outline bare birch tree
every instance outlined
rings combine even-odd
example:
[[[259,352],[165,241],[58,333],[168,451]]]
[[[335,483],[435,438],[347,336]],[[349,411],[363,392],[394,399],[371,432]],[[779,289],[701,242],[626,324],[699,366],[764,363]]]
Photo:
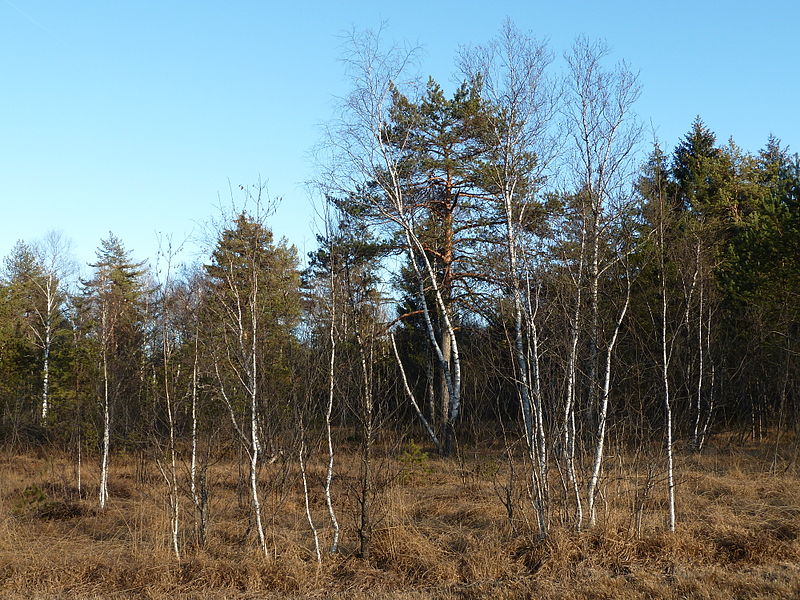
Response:
[[[260,320],[262,313],[259,303],[259,286],[264,282],[261,270],[266,267],[257,257],[267,240],[259,222],[249,223],[243,214],[238,225],[243,236],[241,247],[225,248],[215,253],[208,273],[216,282],[212,289],[218,300],[219,317],[223,323],[224,348],[217,349],[218,354],[214,359],[214,367],[221,396],[226,406],[233,426],[249,458],[249,487],[252,512],[259,546],[266,556],[268,552],[264,530],[258,480],[258,475],[263,447],[259,431],[259,357]],[[247,410],[244,416],[239,415],[237,398],[231,388],[239,388],[246,399]],[[223,369],[234,374],[233,381],[228,380],[223,374]],[[248,225],[254,228],[250,239],[246,239]]]
[[[55,332],[58,325],[60,312],[65,298],[65,282],[75,269],[70,255],[71,243],[60,232],[50,231],[35,246],[35,252],[42,270],[41,277],[31,278],[42,301],[33,303],[37,324],[33,330],[42,352],[42,387],[41,418],[43,423],[47,423],[50,406],[50,359]]]
[[[594,448],[587,493],[587,501],[590,525],[595,523],[595,501],[603,459],[613,354],[622,320],[627,310],[630,288],[628,284],[626,299],[613,321],[608,339],[602,349],[603,326],[600,320],[600,288],[603,275],[618,259],[606,246],[610,228],[616,223],[630,197],[629,191],[631,168],[641,129],[632,114],[632,108],[639,95],[638,77],[623,63],[611,70],[604,68],[603,61],[609,51],[604,43],[579,38],[566,58],[568,67],[566,117],[572,143],[571,164],[580,210],[575,213],[580,217],[581,248],[585,248],[585,260],[579,260],[579,274],[573,276],[575,281],[585,282],[588,323],[586,328],[587,352],[587,409],[594,415]],[[605,354],[604,366],[599,362],[603,350]],[[580,517],[577,526],[581,527]]]
[[[539,348],[536,310],[538,294],[531,298],[530,274],[532,249],[523,245],[524,235],[531,225],[540,189],[559,150],[559,144],[554,130],[558,93],[553,80],[547,78],[546,71],[553,59],[546,45],[517,31],[510,21],[506,21],[497,39],[486,46],[464,52],[461,57],[462,69],[469,78],[480,77],[483,82],[483,95],[490,105],[488,135],[490,149],[484,169],[485,184],[496,200],[504,227],[507,280],[502,284],[511,288],[514,316],[514,333],[513,348],[525,438],[532,467],[531,476],[540,535],[548,535],[548,453],[539,376]]]
[[[161,460],[157,458],[157,465],[167,485],[170,511],[170,536],[172,549],[177,560],[181,560],[180,540],[180,498],[179,487],[178,454],[176,443],[176,416],[177,404],[175,384],[180,375],[180,368],[173,368],[173,357],[177,344],[174,324],[175,314],[174,305],[176,301],[172,277],[173,257],[179,251],[172,248],[171,241],[168,241],[166,248],[160,247],[159,258],[164,257],[163,274],[161,270],[162,265],[157,261],[154,274],[159,278],[159,295],[158,299],[160,324],[159,331],[164,406],[166,410],[168,431],[168,444],[166,451],[167,465],[162,464]]]
[[[247,190],[247,199],[253,201],[255,213],[251,216],[244,211],[234,218],[233,226],[221,231],[206,270],[211,280],[210,291],[213,296],[211,308],[217,320],[219,341],[213,351],[213,367],[219,392],[241,445],[248,457],[249,487],[252,516],[259,545],[266,556],[268,552],[264,528],[258,476],[261,464],[277,461],[278,453],[266,458],[265,438],[262,434],[264,413],[268,407],[269,389],[278,387],[276,379],[286,355],[282,347],[297,322],[299,307],[297,260],[295,249],[282,242],[274,245],[271,232],[263,223],[265,211],[262,185]]]

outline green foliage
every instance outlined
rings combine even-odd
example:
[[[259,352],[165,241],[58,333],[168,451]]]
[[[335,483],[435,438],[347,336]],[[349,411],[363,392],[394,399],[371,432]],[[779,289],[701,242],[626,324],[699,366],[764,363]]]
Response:
[[[789,363],[786,358],[797,344],[795,333],[800,319],[800,221],[798,203],[800,184],[800,158],[793,156],[773,137],[756,156],[742,151],[731,139],[725,147],[717,147],[715,135],[698,118],[671,157],[670,169],[667,158],[657,146],[644,167],[637,186],[641,202],[639,221],[640,232],[634,262],[638,275],[631,305],[631,334],[636,343],[620,351],[637,353],[623,359],[639,368],[642,353],[654,362],[660,326],[661,277],[666,285],[668,322],[667,326],[674,391],[698,376],[700,288],[703,294],[705,361],[718,365],[725,360],[742,367],[723,376],[732,380],[737,393],[728,399],[731,412],[756,410],[746,402],[760,404],[767,388],[771,385],[777,397],[786,392],[775,388],[778,378],[765,379],[763,373],[774,373],[777,364],[784,364],[783,378],[789,377]],[[636,386],[654,376],[644,364]],[[701,389],[703,395],[715,392]]]
[[[410,483],[416,481],[432,472],[432,468],[429,462],[429,457],[427,453],[423,451],[422,446],[412,439],[409,442],[406,449],[400,454],[399,459],[402,466],[401,477],[405,483]]]
[[[272,232],[260,222],[246,213],[241,213],[234,219],[231,227],[222,231],[209,263],[205,267],[211,295],[206,305],[209,337],[207,348],[214,353],[233,357],[241,374],[249,374],[253,360],[257,361],[257,381],[250,381],[249,376],[246,385],[254,386],[274,400],[282,400],[270,404],[273,410],[285,411],[288,387],[291,380],[291,357],[297,341],[294,333],[300,321],[301,309],[300,282],[296,249],[284,240],[274,244]],[[239,376],[227,369],[224,375],[236,402],[242,402],[246,395],[240,384]]]
[[[428,454],[422,450],[422,446],[413,439],[409,441],[407,448],[400,456],[400,460],[407,465],[420,466],[426,465],[428,460]]]
[[[16,494],[12,506],[12,514],[19,516],[23,516],[36,511],[48,501],[47,494],[37,485],[33,484],[26,487]]]
[[[780,308],[791,298],[797,299],[797,291],[800,287],[800,262],[796,259],[800,254],[800,211],[797,191],[800,186],[800,167],[797,156],[792,158],[772,139],[759,156],[755,176],[760,193],[754,197],[751,210],[737,225],[723,252],[720,273],[722,284],[731,301],[740,304],[758,304],[764,307]]]
[[[244,316],[248,323],[256,316],[269,316],[268,322],[262,321],[266,334],[286,338],[298,322],[300,313],[298,260],[296,249],[283,240],[274,245],[272,232],[257,221],[243,213],[234,219],[234,227],[223,231],[211,257],[211,263],[205,267],[221,309],[230,314],[241,305],[252,300],[248,306],[252,314]]]
[[[40,377],[41,365],[41,354],[38,348],[37,331],[37,309],[41,309],[41,300],[37,292],[36,280],[42,277],[42,269],[31,247],[19,240],[5,261],[4,275],[0,283],[0,395],[6,400],[5,415],[13,414],[17,418],[34,419],[41,387]]]
[[[124,437],[147,424],[146,386],[139,372],[145,360],[145,338],[151,290],[146,281],[147,270],[143,262],[134,262],[119,238],[110,233],[96,251],[97,261],[90,265],[94,270],[92,278],[82,282],[82,294],[75,299],[76,319],[82,327],[81,353],[95,364],[95,377],[89,380],[94,387],[97,399],[103,397],[104,384],[99,365],[105,357],[109,379],[109,400],[118,432]]]

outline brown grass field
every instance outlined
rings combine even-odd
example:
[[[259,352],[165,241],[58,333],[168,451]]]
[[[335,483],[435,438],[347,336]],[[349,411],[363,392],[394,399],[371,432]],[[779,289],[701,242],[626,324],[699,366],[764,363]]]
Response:
[[[399,599],[450,598],[698,598],[711,599],[800,598],[800,482],[795,441],[784,442],[776,456],[774,442],[753,443],[719,436],[702,456],[678,454],[678,532],[665,532],[664,474],[645,467],[648,459],[609,454],[597,528],[579,533],[558,523],[566,511],[554,478],[553,533],[543,541],[530,534],[533,525],[523,479],[517,482],[518,496],[513,532],[501,495],[509,473],[502,452],[465,450],[458,459],[428,457],[417,449],[377,455],[381,475],[372,556],[368,563],[358,558],[353,493],[357,464],[354,454],[340,454],[335,493],[343,534],[341,551],[317,564],[303,506],[302,487],[293,465],[264,467],[264,511],[271,556],[266,559],[247,532],[249,517],[246,494],[239,499],[236,462],[215,463],[209,474],[211,521],[207,545],[193,547],[191,504],[182,504],[183,556],[179,563],[169,549],[166,486],[154,463],[131,456],[114,456],[111,468],[111,501],[104,511],[97,510],[97,461],[84,463],[83,494],[77,494],[75,461],[66,455],[51,457],[40,451],[0,454],[0,598],[395,598]],[[313,512],[324,544],[331,538],[320,483],[324,467],[318,455],[310,464]]]

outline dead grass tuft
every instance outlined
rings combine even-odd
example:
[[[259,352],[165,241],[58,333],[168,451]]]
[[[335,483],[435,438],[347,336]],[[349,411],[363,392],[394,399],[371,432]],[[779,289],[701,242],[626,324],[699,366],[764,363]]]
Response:
[[[413,525],[399,525],[382,529],[375,534],[374,539],[373,560],[379,568],[397,573],[409,584],[438,584],[455,582],[459,578],[453,562],[445,549],[436,543]]]

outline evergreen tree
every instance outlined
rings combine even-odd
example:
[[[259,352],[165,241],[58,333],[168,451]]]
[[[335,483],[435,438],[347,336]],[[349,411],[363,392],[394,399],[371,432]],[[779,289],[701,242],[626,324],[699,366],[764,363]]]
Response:
[[[709,130],[698,115],[693,123],[691,129],[674,150],[672,164],[672,173],[678,188],[677,198],[681,209],[702,212],[717,203],[724,183],[724,171],[721,161],[721,150],[716,147],[716,136]]]
[[[221,232],[209,264],[205,268],[210,280],[211,300],[209,306],[216,320],[214,331],[217,343],[211,347],[219,392],[228,410],[233,426],[248,457],[251,504],[260,548],[267,555],[267,548],[262,519],[258,479],[258,471],[267,445],[274,448],[275,438],[286,425],[290,351],[294,341],[291,334],[299,319],[299,279],[295,249],[282,241],[277,245],[273,244],[272,232],[258,220],[242,212],[234,219],[233,226]]]
[[[240,311],[242,328],[256,337],[260,376],[270,383],[264,388],[277,398],[283,397],[279,389],[288,382],[289,357],[287,350],[293,342],[293,332],[299,323],[300,315],[299,275],[296,249],[284,240],[274,243],[272,232],[256,219],[242,212],[233,221],[233,227],[223,230],[211,257],[211,262],[205,268],[212,290],[212,308],[219,318],[218,325],[222,326],[224,335],[238,335]]]
[[[107,482],[109,453],[112,427],[121,438],[130,440],[131,434],[142,431],[151,422],[146,417],[145,353],[144,344],[145,338],[146,304],[148,292],[144,279],[146,272],[143,262],[134,263],[118,237],[109,232],[109,237],[103,240],[96,253],[97,261],[90,265],[94,270],[93,278],[83,282],[83,291],[80,306],[93,343],[100,377],[97,383],[102,413],[102,424],[100,506],[104,509],[108,496]]]
[[[2,374],[0,389],[3,394],[3,422],[9,428],[7,433],[14,437],[19,433],[20,427],[35,422],[39,395],[41,390],[41,365],[40,354],[37,350],[35,331],[35,304],[37,300],[35,279],[42,276],[42,270],[31,247],[19,240],[5,261],[5,272],[0,284],[0,367]]]

